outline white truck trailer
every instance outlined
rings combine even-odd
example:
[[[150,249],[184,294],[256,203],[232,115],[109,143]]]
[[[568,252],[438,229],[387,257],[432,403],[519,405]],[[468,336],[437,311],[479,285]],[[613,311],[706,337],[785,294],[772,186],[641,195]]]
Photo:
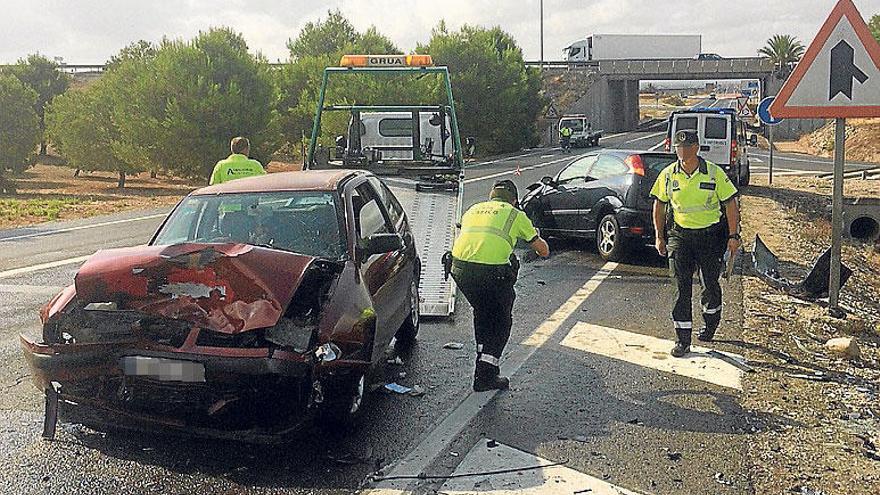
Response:
[[[583,62],[607,60],[634,59],[660,59],[693,58],[701,54],[701,35],[647,35],[611,34],[594,34],[584,39],[576,41],[564,49],[565,60],[571,62]]]

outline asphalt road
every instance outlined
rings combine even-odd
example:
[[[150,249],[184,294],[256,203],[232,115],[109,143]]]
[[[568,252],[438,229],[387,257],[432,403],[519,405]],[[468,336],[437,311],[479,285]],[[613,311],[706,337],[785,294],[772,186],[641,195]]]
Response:
[[[512,377],[512,390],[495,395],[470,392],[474,350],[468,303],[461,303],[454,318],[423,322],[417,347],[403,357],[404,366],[387,366],[385,380],[424,387],[427,393],[419,398],[372,392],[363,422],[356,430],[338,434],[311,427],[290,445],[260,446],[125,432],[97,432],[77,425],[63,424],[54,443],[40,440],[43,400],[31,384],[18,346],[18,332],[38,330],[38,308],[71,280],[83,258],[97,249],[146,243],[161,220],[161,211],[130,213],[0,232],[0,291],[6,304],[0,306],[0,463],[0,493],[164,493],[173,494],[258,493],[350,493],[371,485],[380,493],[442,489],[443,480],[366,482],[379,467],[386,476],[446,475],[484,465],[481,455],[495,455],[493,462],[507,469],[564,461],[566,466],[529,471],[530,475],[542,475],[530,487],[541,492],[570,479],[599,493],[604,485],[639,493],[750,493],[745,457],[749,433],[782,425],[781,417],[753,418],[739,407],[741,379],[736,369],[702,353],[677,363],[666,358],[673,337],[668,314],[673,293],[662,260],[645,247],[621,265],[603,263],[589,242],[552,242],[552,258],[524,265],[520,275],[513,333],[502,366]],[[557,171],[585,150],[575,150],[570,155],[544,148],[490,161],[467,169],[466,206],[484,198],[493,180],[511,177],[521,188]],[[725,281],[726,307],[717,349],[735,352],[740,348],[740,279]],[[651,149],[664,139],[660,128],[603,138],[602,147]],[[478,476],[457,478],[470,492],[510,487],[504,477]],[[443,349],[447,342],[464,342],[462,350]],[[486,449],[486,438],[497,441],[497,450]],[[521,457],[508,458],[499,454],[505,448]]]

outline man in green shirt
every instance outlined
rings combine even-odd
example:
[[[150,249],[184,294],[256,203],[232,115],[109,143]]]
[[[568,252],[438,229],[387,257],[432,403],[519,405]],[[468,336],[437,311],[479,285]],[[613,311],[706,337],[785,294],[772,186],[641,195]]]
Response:
[[[500,357],[508,341],[512,326],[512,312],[515,296],[514,284],[517,276],[517,263],[513,250],[518,240],[523,240],[542,257],[549,257],[549,248],[524,212],[516,208],[518,201],[518,193],[515,184],[507,179],[495,184],[490,194],[490,201],[474,204],[462,217],[460,235],[453,245],[451,273],[456,283],[473,308],[474,329],[477,353],[473,389],[478,392],[509,388],[509,378],[499,376]]]
[[[674,143],[679,160],[665,168],[658,177],[650,193],[654,197],[653,218],[656,236],[656,248],[661,255],[670,257],[677,283],[677,298],[672,314],[678,342],[670,353],[675,357],[684,357],[690,350],[692,330],[692,289],[694,271],[699,270],[703,289],[701,300],[705,327],[697,337],[703,341],[711,341],[721,321],[722,293],[719,281],[725,249],[733,255],[740,245],[738,205],[736,199],[738,192],[723,169],[699,156],[699,137],[695,131],[681,130],[674,137]],[[668,246],[665,235],[668,226]]]
[[[219,161],[215,166],[210,178],[210,185],[219,184],[241,178],[267,174],[265,170],[259,161],[248,158],[250,150],[250,144],[248,139],[243,137],[236,137],[232,139],[230,146],[232,154],[225,159]]]

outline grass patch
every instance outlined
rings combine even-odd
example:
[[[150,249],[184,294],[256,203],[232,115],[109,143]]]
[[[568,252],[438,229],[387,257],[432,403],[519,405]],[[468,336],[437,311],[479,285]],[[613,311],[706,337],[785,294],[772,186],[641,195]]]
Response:
[[[87,202],[81,198],[71,197],[63,197],[65,198],[41,199],[0,199],[0,219],[8,220],[29,219],[35,219],[43,221],[57,220],[64,209],[70,206],[82,204]]]

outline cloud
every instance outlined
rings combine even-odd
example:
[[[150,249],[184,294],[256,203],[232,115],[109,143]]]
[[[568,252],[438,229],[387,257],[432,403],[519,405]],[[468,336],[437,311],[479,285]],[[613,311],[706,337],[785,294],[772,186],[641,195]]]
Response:
[[[431,29],[443,18],[452,29],[465,24],[498,25],[515,36],[529,59],[537,59],[540,51],[539,28],[539,0],[335,0],[318,3],[305,0],[232,0],[222,1],[196,0],[113,0],[2,0],[5,23],[0,39],[0,63],[8,63],[34,52],[63,57],[69,63],[101,63],[129,43],[142,39],[157,41],[164,36],[188,38],[212,26],[228,26],[242,33],[251,47],[273,60],[287,58],[286,42],[308,22],[322,18],[328,10],[339,9],[361,30],[374,25],[403,49],[410,50],[430,37]],[[544,0],[544,59],[559,59],[562,49],[572,41],[594,33],[670,33],[703,34],[703,51],[730,56],[751,56],[773,34],[789,32],[808,44],[833,6],[831,0],[740,0],[735,2],[718,0],[595,0],[588,2]],[[857,5],[866,17],[880,12],[880,0],[857,0]]]

